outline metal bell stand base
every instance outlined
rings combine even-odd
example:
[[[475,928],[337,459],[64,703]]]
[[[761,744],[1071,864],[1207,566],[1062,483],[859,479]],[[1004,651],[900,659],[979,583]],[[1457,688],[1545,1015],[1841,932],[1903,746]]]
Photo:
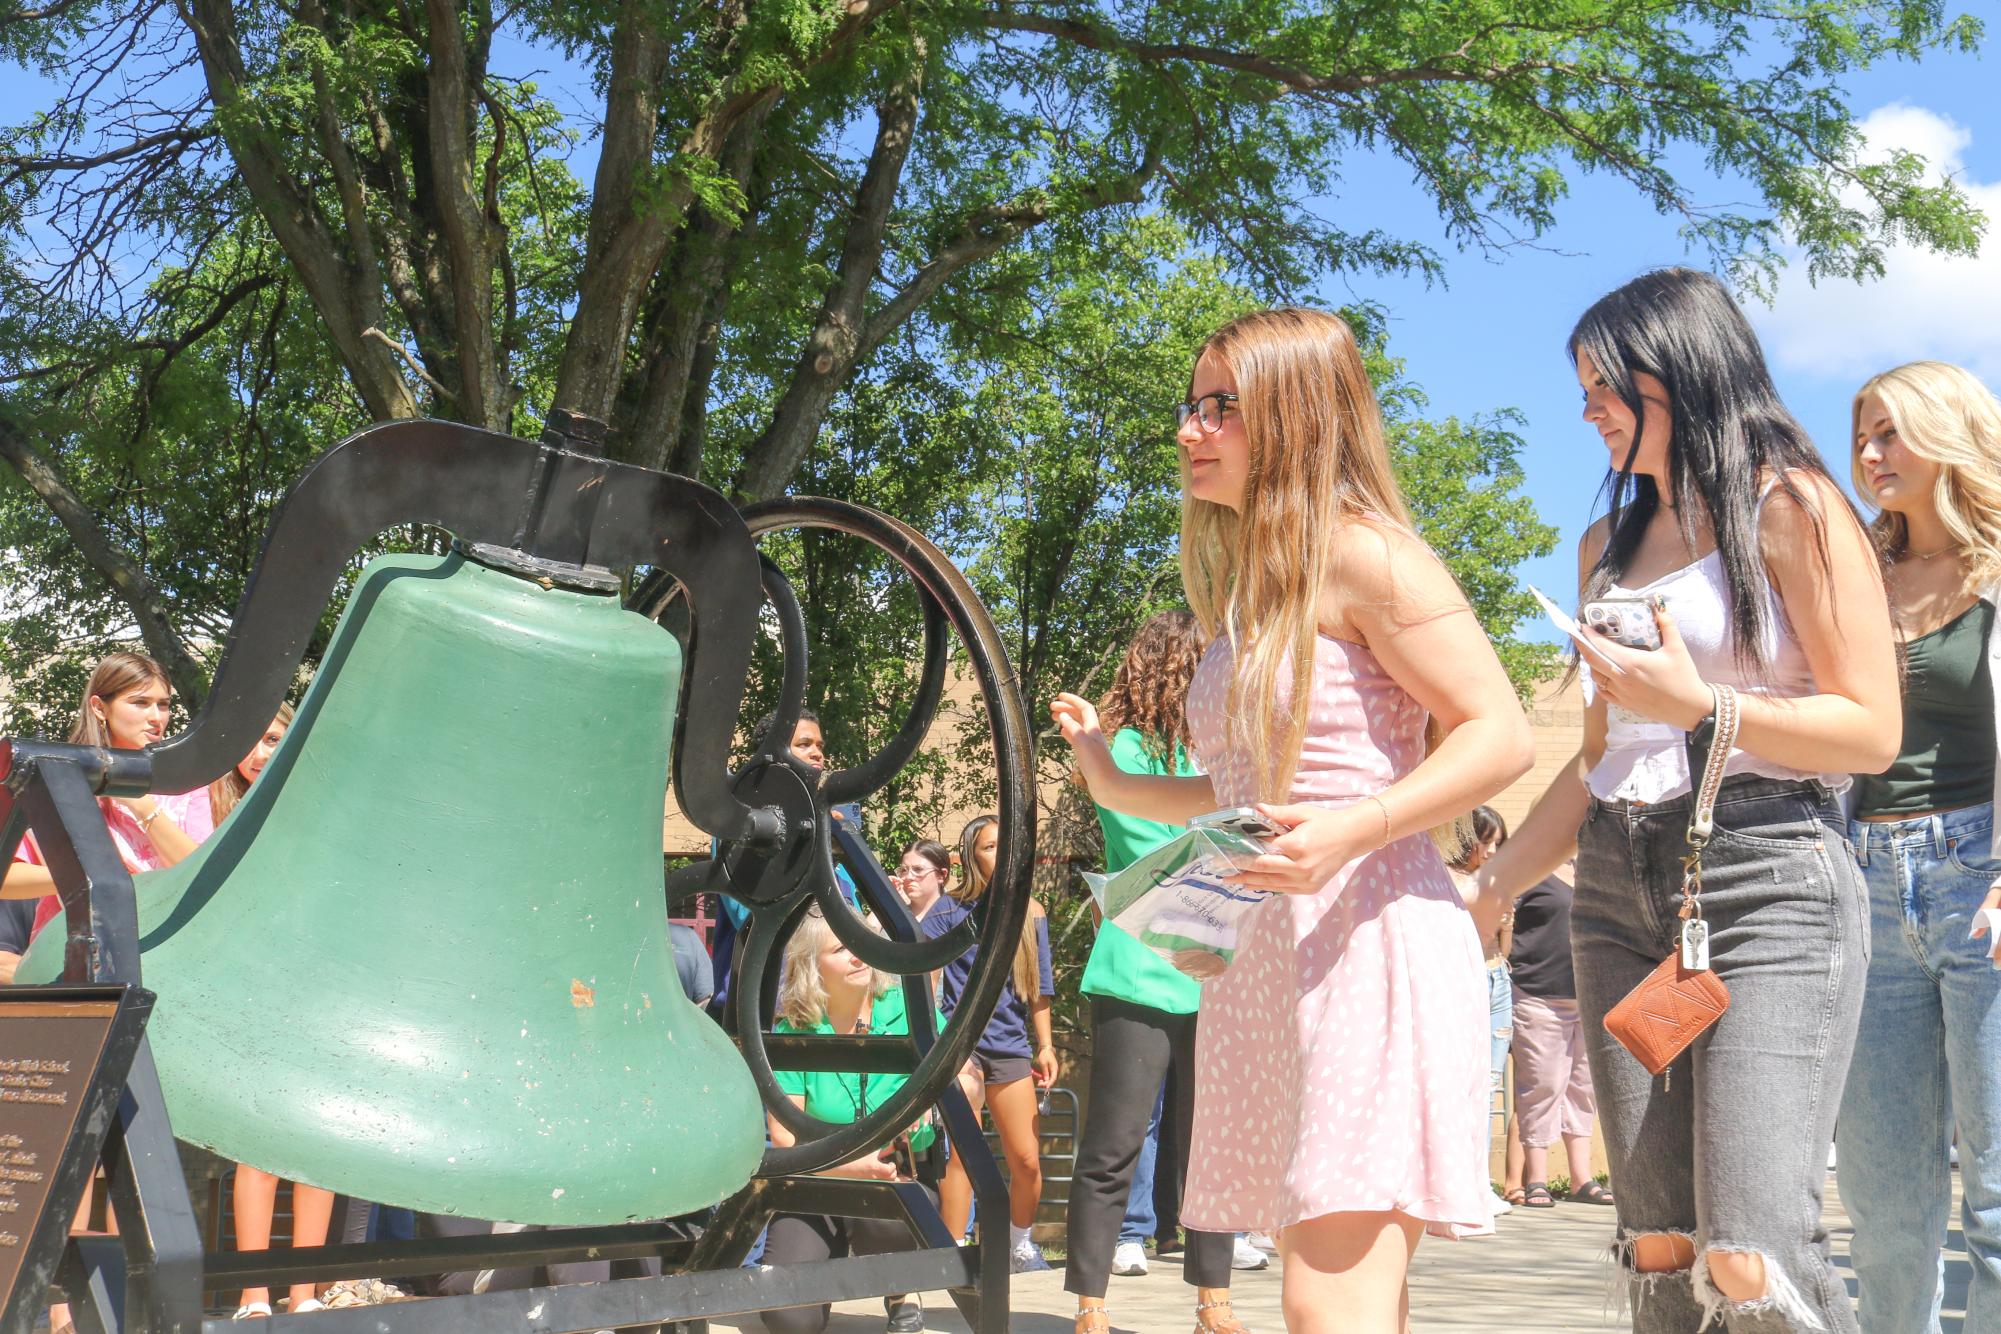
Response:
[[[205,1290],[658,1256],[663,1274],[276,1316],[258,1323],[272,1334],[555,1334],[651,1326],[693,1334],[711,1317],[943,1289],[983,1334],[1007,1329],[1009,1263],[1005,1243],[957,1246],[922,1186],[810,1175],[886,1143],[931,1105],[940,1107],[984,1219],[1007,1217],[1006,1184],[954,1077],[985,1023],[966,1021],[936,1032],[927,975],[975,944],[981,947],[959,1013],[983,1020],[997,1003],[1026,917],[1034,820],[1027,715],[997,632],[966,581],[921,535],[883,514],[836,501],[790,499],[740,511],[693,480],[606,462],[600,423],[555,412],[539,443],[429,420],[373,426],[322,454],[277,510],[206,705],[186,732],[139,753],[16,739],[0,739],[0,865],[30,829],[58,887],[69,925],[62,983],[9,994],[116,1001],[105,1064],[123,1077],[92,1086],[11,1290],[0,1293],[0,1334],[30,1334],[46,1302],[67,1300],[79,1334],[225,1334],[244,1325],[202,1313]],[[135,890],[97,806],[98,797],[192,790],[228,770],[263,735],[351,554],[380,531],[413,521],[443,527],[503,568],[601,576],[608,566],[652,569],[627,605],[678,627],[689,648],[671,767],[680,809],[717,840],[716,856],[669,877],[669,897],[710,889],[734,896],[752,912],[733,1012],[743,1053],[768,1108],[800,1137],[792,1148],[768,1148],[761,1168],[694,1239],[680,1223],[625,1223],[471,1237],[205,1254],[143,1022],[154,998],[142,985]],[[901,562],[923,592],[927,646],[916,702],[895,738],[864,765],[819,777],[788,754],[807,679],[803,619],[784,577],[754,549],[761,533],[812,526],[863,537]],[[943,694],[947,625],[957,632],[987,704],[997,764],[1001,834],[997,868],[978,914],[946,937],[925,942],[867,848],[828,811],[878,789],[916,754]],[[768,1036],[784,931],[812,903],[859,958],[904,978],[912,1031],[908,1037]],[[760,1232],[779,1211],[902,1220],[921,1249],[777,1267],[741,1267]],[[762,751],[734,773],[727,766],[762,601],[776,606],[786,651],[782,706]],[[854,1124],[836,1127],[806,1116],[777,1091],[772,1068],[907,1074],[903,1088]],[[118,1236],[67,1236],[70,1214],[101,1167]],[[870,932],[842,904],[833,873],[836,849],[888,934]]]

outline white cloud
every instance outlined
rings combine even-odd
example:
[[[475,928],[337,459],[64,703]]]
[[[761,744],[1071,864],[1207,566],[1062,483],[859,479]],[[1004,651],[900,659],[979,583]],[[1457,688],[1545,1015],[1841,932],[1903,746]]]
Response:
[[[1873,149],[1904,148],[1923,156],[1934,168],[1957,180],[1990,221],[1979,257],[1950,257],[1901,245],[1887,252],[1884,278],[1864,284],[1827,278],[1818,287],[1808,283],[1803,261],[1787,268],[1770,309],[1753,302],[1746,307],[1773,359],[1781,368],[1858,382],[1876,372],[1916,359],[1939,359],[1963,364],[1993,385],[2001,385],[2001,203],[2001,183],[1970,180],[1963,162],[1974,135],[1968,128],[1923,107],[1895,103],[1873,112],[1859,124]]]

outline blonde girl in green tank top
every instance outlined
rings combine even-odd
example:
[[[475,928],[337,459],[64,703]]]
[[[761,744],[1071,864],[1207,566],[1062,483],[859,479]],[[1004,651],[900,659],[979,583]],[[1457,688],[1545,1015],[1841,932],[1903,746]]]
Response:
[[[1962,1232],[1972,1271],[1963,1330],[1968,1334],[2001,1332],[2001,972],[2001,935],[1981,923],[1980,910],[2001,908],[2001,862],[1993,854],[1997,760],[1995,689],[2001,650],[1993,629],[2001,583],[2001,402],[1966,369],[1920,361],[1875,376],[1853,400],[1852,466],[1856,493],[1879,510],[1871,529],[1885,562],[1903,661],[1903,737],[1898,757],[1883,774],[1858,776],[1849,835],[1868,886],[1872,949],[1860,1030],[1840,1113],[1837,1152],[1840,1194],[1857,1228],[1852,1250],[1863,1330],[1939,1331],[1953,1131],[1963,1193]]]

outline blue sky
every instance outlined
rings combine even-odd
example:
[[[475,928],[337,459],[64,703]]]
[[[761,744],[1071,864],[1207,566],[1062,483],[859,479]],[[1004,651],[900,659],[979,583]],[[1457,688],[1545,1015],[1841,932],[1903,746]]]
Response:
[[[1662,218],[1628,188],[1600,177],[1583,177],[1539,249],[1519,249],[1494,260],[1476,252],[1448,253],[1447,285],[1427,290],[1421,281],[1360,277],[1325,289],[1330,299],[1363,298],[1382,303],[1390,313],[1391,349],[1428,393],[1433,413],[1465,416],[1510,405],[1525,413],[1527,491],[1563,536],[1558,552],[1525,566],[1524,576],[1559,599],[1575,585],[1575,543],[1591,517],[1606,458],[1596,436],[1579,418],[1579,394],[1562,346],[1575,319],[1595,298],[1650,266],[1705,260],[1686,251],[1673,219]],[[1838,478],[1847,479],[1848,408],[1855,388],[1869,373],[1924,356],[1960,362],[2001,388],[2001,236],[2001,104],[1993,85],[2001,70],[2001,47],[1987,57],[1951,56],[1864,73],[1849,83],[1851,108],[1871,132],[1871,141],[1912,147],[1948,169],[1982,200],[1993,224],[1981,258],[1954,261],[1903,251],[1894,253],[1882,282],[1809,284],[1801,265],[1787,269],[1771,306],[1745,301],[1786,402],[1810,430]],[[1443,236],[1439,220],[1397,163],[1380,159],[1349,166],[1347,197],[1378,226],[1426,240]],[[1744,199],[1748,193],[1714,179],[1693,193],[1706,200]]]
[[[1352,221],[1430,243],[1446,254],[1446,283],[1361,276],[1328,282],[1320,294],[1333,303],[1365,298],[1388,310],[1393,348],[1429,395],[1433,413],[1467,416],[1510,406],[1525,413],[1527,490],[1563,538],[1557,553],[1528,564],[1523,576],[1559,597],[1575,583],[1574,548],[1604,475],[1604,456],[1594,434],[1578,420],[1578,392],[1561,348],[1575,317],[1597,296],[1651,266],[1704,259],[1686,252],[1674,219],[1659,217],[1629,188],[1603,177],[1579,176],[1554,228],[1537,243],[1496,256],[1450,250],[1436,212],[1395,159],[1363,155],[1343,161],[1343,193],[1326,207],[1353,212]],[[1858,382],[1874,371],[1923,356],[1959,361],[2001,386],[2001,239],[1990,239],[1980,259],[1950,261],[1904,251],[1893,253],[1887,279],[1873,284],[1829,283],[1813,288],[1799,267],[1788,271],[1771,306],[1747,302],[1786,400],[1810,429],[1838,477],[1846,477],[1847,406]],[[1856,74],[1848,84],[1850,105],[1877,142],[1915,148],[1969,186],[2001,231],[2001,101],[1993,94],[2001,56],[1953,55]],[[514,74],[543,73],[542,84],[566,111],[589,116],[594,98],[578,73],[564,67],[559,55],[502,42],[494,66]],[[48,104],[47,86],[18,68],[0,88],[0,118],[15,124]],[[1739,183],[1699,178],[1694,194],[1708,203],[1744,199],[1751,193]],[[595,160],[593,143],[571,165],[586,178]]]

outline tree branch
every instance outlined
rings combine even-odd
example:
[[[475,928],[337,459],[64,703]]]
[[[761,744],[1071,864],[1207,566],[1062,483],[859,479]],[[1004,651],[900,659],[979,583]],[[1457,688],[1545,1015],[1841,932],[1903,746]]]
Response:
[[[149,653],[167,670],[177,692],[191,709],[199,706],[207,690],[206,672],[174,628],[170,610],[157,588],[131,556],[115,545],[89,506],[77,495],[57,461],[36,447],[19,427],[8,405],[0,405],[0,455],[17,471],[55,515],[91,567],[106,580],[114,594],[131,611]]]
[[[432,376],[418,359],[401,343],[379,328],[372,326],[363,331],[365,336],[377,340],[391,349],[406,363],[412,372],[436,394],[445,399],[455,398],[452,390]]]
[[[161,148],[179,149],[214,137],[218,133],[213,125],[203,126],[179,126],[126,143],[92,156],[53,155],[49,156],[0,155],[0,167],[6,167],[8,184],[26,174],[48,172],[82,172],[126,161]]]
[[[320,314],[367,409],[378,421],[416,416],[416,402],[387,351],[364,336],[364,329],[381,323],[381,286],[361,284],[352,265],[344,262],[310,192],[287,169],[277,151],[257,125],[245,89],[245,71],[237,38],[232,0],[177,0],[182,18],[194,36],[222,135],[251,195]]]
[[[691,400],[690,391],[706,383],[697,377],[703,348],[714,354],[714,327],[720,316],[738,252],[733,243],[751,215],[733,220],[703,208],[692,215],[681,230],[670,259],[656,275],[643,321],[644,337],[636,371],[640,384],[630,384],[614,426],[620,457],[652,469],[667,468],[693,477],[699,473],[699,451],[691,459],[686,448],[690,412],[699,414],[703,405]],[[758,142],[776,99],[775,94],[733,131],[719,166],[743,190],[749,186]]]
[[[1570,68],[1566,62],[1551,60],[1523,60],[1504,66],[1460,67],[1431,63],[1361,74],[1324,75],[1256,53],[1190,43],[1154,43],[1135,40],[1097,25],[1042,14],[998,11],[985,15],[988,26],[997,30],[1036,33],[1101,51],[1122,53],[1146,63],[1188,62],[1257,75],[1307,94],[1353,94],[1406,83],[1470,82],[1489,83],[1529,74]]]
[[[507,414],[494,327],[494,241],[482,192],[474,179],[474,92],[484,83],[484,69],[472,69],[461,14],[456,0],[427,0],[430,66],[429,121],[432,176],[456,317],[459,388],[454,396],[465,421],[504,432]],[[496,136],[505,137],[496,120]]]
[[[769,426],[747,452],[738,485],[744,494],[759,498],[775,494],[803,459],[838,388],[851,371],[864,345],[866,301],[881,262],[885,233],[916,127],[923,58],[920,44],[907,71],[878,112],[877,132],[869,161],[857,194],[836,276]]]
[[[651,167],[659,107],[659,85],[670,52],[652,20],[653,6],[646,0],[623,0],[611,41],[612,63],[602,150],[594,187],[594,206],[578,300],[557,378],[554,405],[609,421],[623,374],[626,350],[641,300],[693,198],[693,188],[683,176],[661,182]],[[732,81],[694,121],[676,149],[680,156],[718,161],[736,125],[784,87],[785,77],[776,74],[758,83]],[[843,54],[896,0],[847,0],[844,16],[819,49],[797,63],[798,72],[815,68]],[[650,182],[652,198],[641,195]]]
[[[940,290],[946,281],[961,270],[1000,251],[1028,231],[1048,220],[1052,213],[1051,200],[1041,195],[979,211],[875,314],[865,328],[864,343],[869,350],[877,346]],[[1157,140],[1148,143],[1142,164],[1132,172],[1112,177],[1082,192],[1078,212],[1139,203],[1149,182],[1159,173],[1162,163],[1160,144]]]

